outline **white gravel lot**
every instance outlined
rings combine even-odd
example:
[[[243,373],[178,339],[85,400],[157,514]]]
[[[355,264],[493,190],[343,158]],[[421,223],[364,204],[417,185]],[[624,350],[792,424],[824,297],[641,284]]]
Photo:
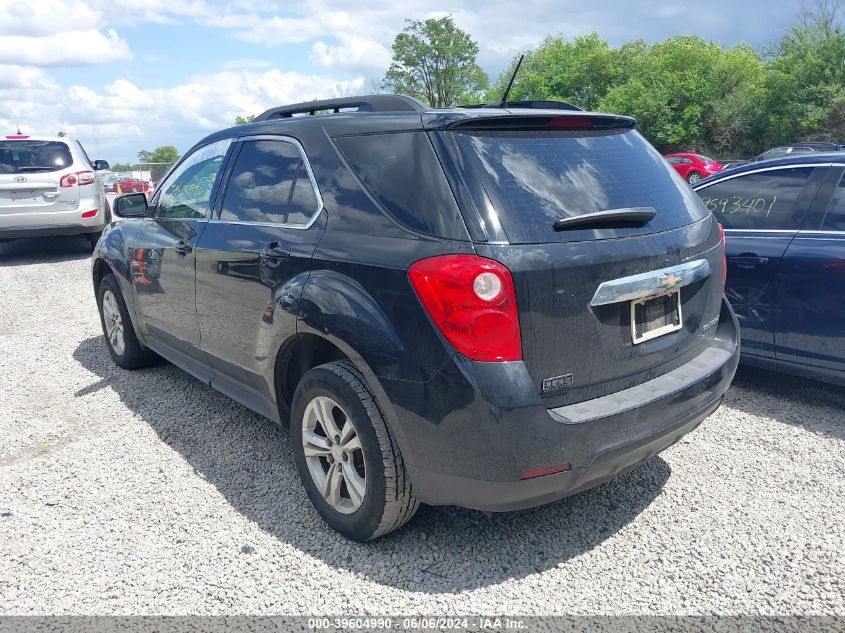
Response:
[[[347,541],[322,524],[300,487],[286,433],[169,364],[133,373],[113,365],[103,344],[89,277],[89,258],[83,240],[23,240],[0,247],[0,614],[684,614],[845,614],[845,389],[753,370],[741,370],[724,406],[681,443],[629,473],[592,491],[535,510],[493,516],[456,508],[422,508],[414,520],[397,533],[365,546]]]

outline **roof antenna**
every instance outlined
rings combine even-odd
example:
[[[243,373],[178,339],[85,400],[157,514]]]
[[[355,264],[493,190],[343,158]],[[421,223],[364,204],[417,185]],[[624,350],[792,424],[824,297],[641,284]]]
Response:
[[[19,122],[17,125],[17,135],[20,136],[22,135],[22,133],[20,129]]]
[[[522,54],[511,77],[507,87],[503,95],[502,99],[498,105],[499,108],[504,108],[507,104],[507,100],[516,76],[524,59],[525,55]]]

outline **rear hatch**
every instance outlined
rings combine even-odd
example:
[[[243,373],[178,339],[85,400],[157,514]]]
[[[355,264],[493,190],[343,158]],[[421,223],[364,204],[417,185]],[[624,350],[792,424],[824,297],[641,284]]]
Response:
[[[524,362],[547,406],[554,407],[594,398],[639,384],[676,368],[703,351],[713,340],[721,304],[723,268],[719,226],[689,187],[634,129],[632,119],[580,115],[471,119],[435,133],[459,176],[464,216],[485,226],[486,239],[474,239],[477,253],[505,264],[513,275],[519,310]]]
[[[79,201],[79,188],[75,186],[60,187],[61,178],[71,170],[73,160],[68,144],[58,141],[28,139],[12,140],[0,140],[0,216],[9,216],[44,211],[65,211],[75,209]]]

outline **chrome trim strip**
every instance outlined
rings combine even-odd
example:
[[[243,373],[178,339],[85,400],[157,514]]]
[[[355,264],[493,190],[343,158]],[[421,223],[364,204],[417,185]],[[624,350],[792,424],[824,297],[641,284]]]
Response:
[[[825,167],[831,167],[832,165],[829,159],[827,161],[818,163],[792,164],[771,166],[738,173],[732,173],[733,170],[729,169],[714,174],[715,178],[711,182],[707,182],[702,186],[696,186],[692,188],[697,192],[716,184],[739,177],[759,173],[778,170]]]
[[[830,236],[841,236],[845,235],[845,231],[822,229],[818,229],[816,230],[804,230],[800,231],[795,239],[807,238],[824,239]]]
[[[710,263],[705,259],[700,259],[640,274],[621,278],[604,282],[599,285],[590,303],[591,306],[606,305],[664,293],[674,289],[690,285],[711,275]]]
[[[780,229],[741,229],[724,227],[726,234],[739,233],[744,233],[765,234],[769,233],[784,234],[791,234],[798,233],[798,229],[792,229],[788,230]]]

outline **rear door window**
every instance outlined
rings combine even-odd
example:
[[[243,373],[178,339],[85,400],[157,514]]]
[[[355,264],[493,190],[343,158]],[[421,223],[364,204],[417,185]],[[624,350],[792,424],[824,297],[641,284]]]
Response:
[[[466,240],[468,236],[454,197],[427,134],[423,132],[415,131],[334,138],[337,146],[367,190],[393,218],[410,229],[426,234],[456,240]]]
[[[703,202],[725,228],[738,229],[781,230],[798,230],[803,220],[804,210],[797,208],[796,202],[814,170],[811,166],[803,168],[788,168],[763,171],[725,179],[697,191]]]
[[[845,232],[845,176],[839,181],[839,185],[836,189],[822,225],[822,230]]]
[[[62,142],[54,141],[24,140],[20,141],[0,141],[0,174],[19,174],[58,171],[68,168],[73,161],[68,145]]]
[[[281,140],[245,141],[239,152],[227,184],[220,214],[221,220],[287,224],[293,187],[299,172],[304,171],[303,160],[296,146],[289,142]],[[301,221],[305,214],[300,206],[296,218]],[[316,203],[308,210],[307,217],[312,216],[316,210]]]
[[[634,130],[588,131],[509,130],[454,132],[463,158],[481,181],[495,209],[511,243],[532,243],[617,237],[661,231],[686,225],[707,216],[707,212],[692,191],[654,148]],[[629,208],[653,208],[657,216],[643,227],[568,231],[555,232],[552,227],[556,221],[590,213]]]

